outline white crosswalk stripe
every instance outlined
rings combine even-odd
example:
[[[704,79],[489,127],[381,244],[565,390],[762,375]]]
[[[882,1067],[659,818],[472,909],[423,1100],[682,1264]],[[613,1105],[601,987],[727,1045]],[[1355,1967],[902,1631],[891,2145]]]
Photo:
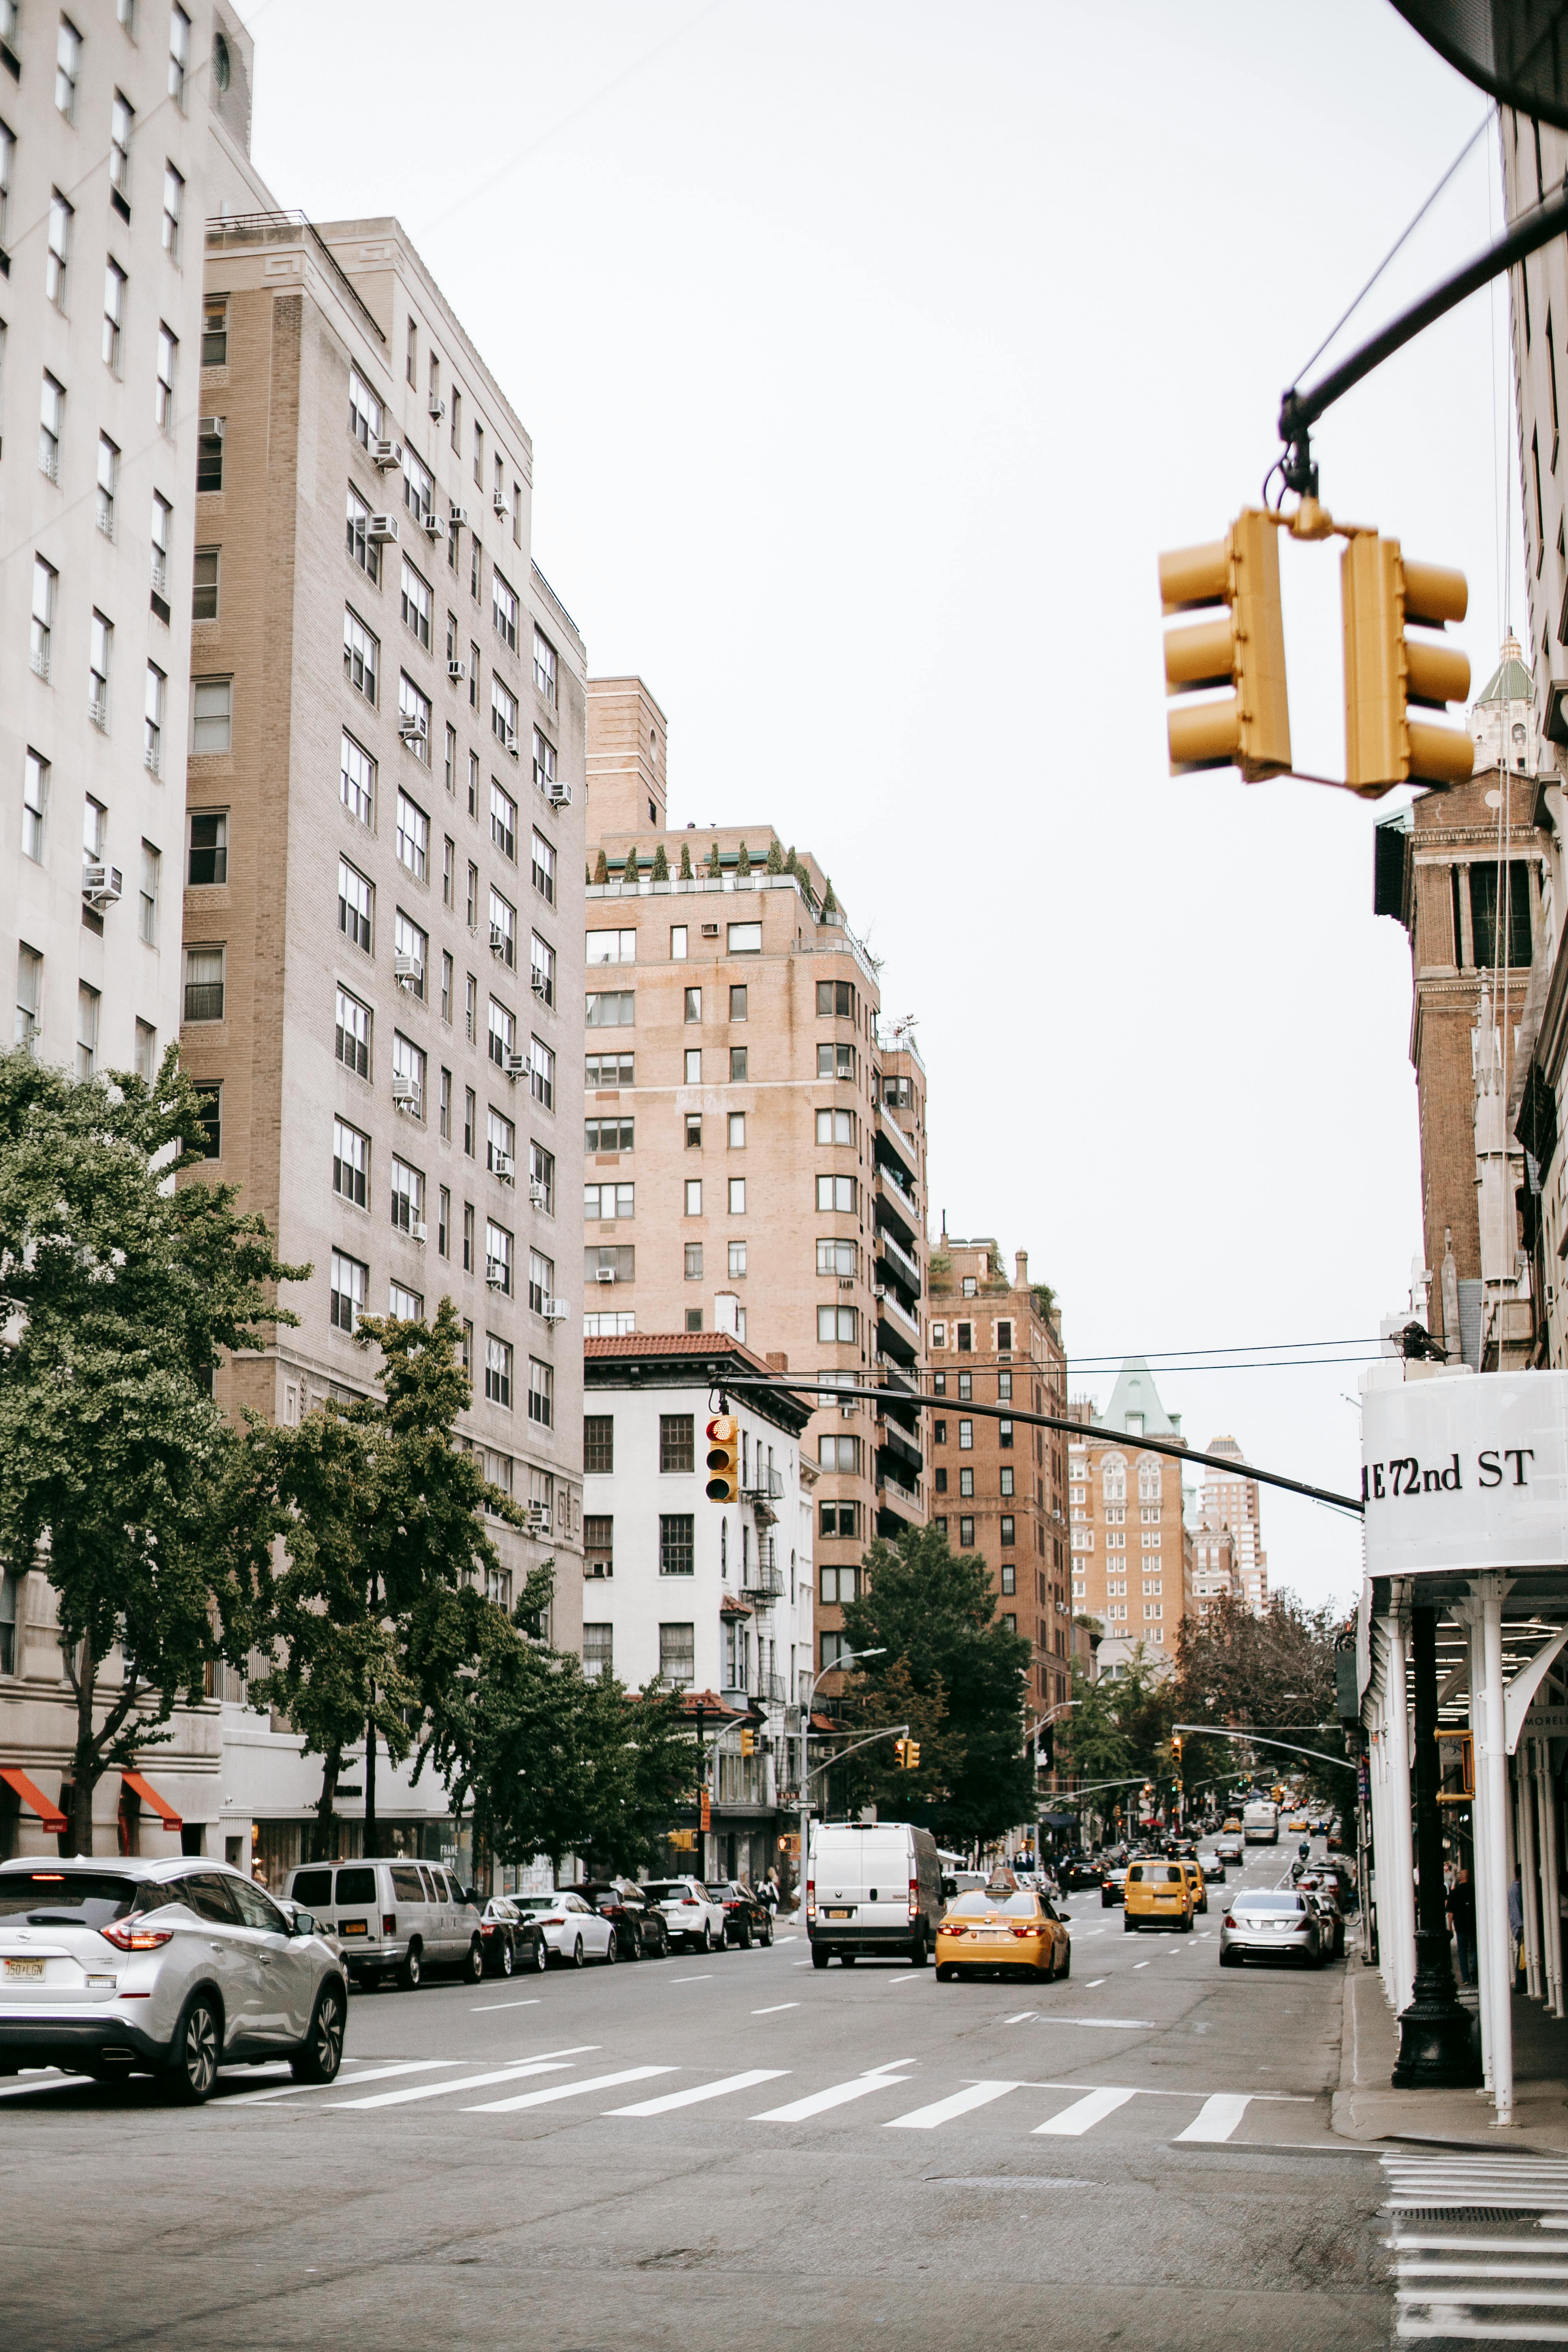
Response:
[[[884,2069],[857,2077],[780,2107],[753,2116],[752,2121],[798,2122],[887,2088],[906,2078]],[[894,2064],[907,2065],[914,2062],[889,2062]]]
[[[1081,2136],[1137,2095],[1135,2090],[1103,2088],[1090,2093],[1035,2128],[1037,2135]]]
[[[464,2063],[457,2060],[394,2061],[339,2075],[335,2087],[341,2090],[370,2082],[456,2067]],[[320,2092],[323,2085],[290,2083],[284,2085],[239,2094],[224,2101],[225,2105],[250,2105]]]
[[[1002,2097],[1021,2085],[1012,2081],[975,2082],[950,2096],[892,2119],[885,2128],[930,2129]]]
[[[1387,2188],[1384,2209],[1395,2217],[1394,2232],[1385,2242],[1391,2251],[1398,2340],[1502,2340],[1523,2343],[1568,2343],[1568,2249],[1552,2231],[1568,2227],[1568,2161],[1491,2154],[1484,2150],[1417,2156],[1384,2154],[1383,2161]],[[1464,2230],[1465,2215],[1478,2213],[1518,2215],[1513,2236]],[[1446,2226],[1422,2230],[1404,2215],[1451,2216]]]
[[[1175,2137],[1180,2142],[1221,2142],[1228,2140],[1234,2134],[1251,2101],[1250,2095],[1218,2094],[1207,2098],[1194,2121]]]
[[[612,2115],[625,2116],[656,2116],[744,2090],[769,2080],[780,2078],[790,2071],[782,2069],[752,2069],[721,2080],[659,2095],[650,2100],[605,2111]]]
[[[646,2064],[569,2083],[553,2084],[545,2088],[510,2098],[482,2103],[464,2110],[468,2113],[510,2113],[618,2086],[623,2084],[668,2074],[676,2070],[669,2065]]]
[[[453,2081],[409,2086],[360,2099],[326,2101],[322,2104],[339,2109],[381,2109],[501,2083],[524,2075],[563,2069],[573,2056],[592,2045],[584,2045],[577,2050],[560,2052]]]

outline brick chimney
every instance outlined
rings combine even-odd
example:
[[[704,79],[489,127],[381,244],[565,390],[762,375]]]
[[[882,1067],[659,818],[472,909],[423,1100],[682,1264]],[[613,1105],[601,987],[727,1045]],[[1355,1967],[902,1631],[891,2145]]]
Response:
[[[1028,1253],[1024,1250],[1017,1250],[1016,1254],[1016,1268],[1015,1287],[1019,1290],[1028,1287]]]

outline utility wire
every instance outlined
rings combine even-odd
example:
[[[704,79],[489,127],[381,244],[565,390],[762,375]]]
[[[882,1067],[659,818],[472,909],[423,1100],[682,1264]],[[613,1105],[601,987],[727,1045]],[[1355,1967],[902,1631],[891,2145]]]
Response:
[[[1313,367],[1364,299],[1443,192],[1490,124],[1493,112],[1489,110],[1403,232],[1304,366],[1296,372],[1291,383],[1300,383],[1303,376]]]

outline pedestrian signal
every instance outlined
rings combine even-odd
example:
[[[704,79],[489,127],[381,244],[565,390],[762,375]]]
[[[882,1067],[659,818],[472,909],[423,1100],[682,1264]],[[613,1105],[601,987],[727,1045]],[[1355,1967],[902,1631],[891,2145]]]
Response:
[[[1468,656],[1457,648],[1405,635],[1410,625],[1436,630],[1465,618],[1468,608],[1468,582],[1458,570],[1405,560],[1398,541],[1360,531],[1351,538],[1342,559],[1347,785],[1364,797],[1377,798],[1404,782],[1447,786],[1468,781],[1473,772],[1473,746],[1467,733],[1410,718],[1410,708],[1438,709],[1469,696],[1470,670]]]
[[[738,1500],[740,1493],[740,1431],[738,1420],[732,1416],[717,1416],[706,1423],[708,1479],[705,1491],[708,1497],[723,1505]]]
[[[1230,694],[1198,704],[1178,704],[1168,711],[1168,755],[1173,776],[1234,764],[1250,783],[1292,768],[1279,563],[1278,520],[1262,510],[1246,509],[1221,541],[1163,554],[1158,562],[1163,605],[1166,616],[1226,606],[1224,616],[1165,633],[1166,692],[1178,697],[1228,685]]]

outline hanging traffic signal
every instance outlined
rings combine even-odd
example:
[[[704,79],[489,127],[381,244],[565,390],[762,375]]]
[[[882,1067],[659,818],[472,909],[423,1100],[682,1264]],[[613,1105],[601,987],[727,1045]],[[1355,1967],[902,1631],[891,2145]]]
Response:
[[[705,1490],[708,1498],[722,1504],[737,1501],[740,1492],[740,1429],[737,1418],[728,1415],[712,1418],[705,1424],[708,1445],[706,1465],[709,1474]]]
[[[917,1740],[906,1739],[904,1743],[905,1753],[904,1761],[907,1769],[913,1769],[919,1767],[921,1756],[921,1745]]]
[[[742,1727],[740,1737],[741,1755],[744,1758],[750,1758],[753,1755],[755,1748],[755,1736],[753,1730],[749,1727]]]
[[[1363,796],[1376,799],[1402,783],[1423,783],[1445,788],[1468,780],[1473,772],[1473,746],[1468,734],[1410,718],[1410,707],[1437,709],[1468,697],[1471,675],[1468,656],[1456,648],[1405,635],[1410,625],[1438,629],[1466,617],[1468,588],[1462,572],[1404,559],[1399,541],[1360,531],[1351,538],[1342,559],[1347,786]]]
[[[897,1765],[902,1769],[906,1763],[906,1753],[909,1743],[902,1736],[894,1740],[894,1755]]]
[[[1234,690],[1223,698],[1173,708],[1168,713],[1169,759],[1173,776],[1234,764],[1250,783],[1292,768],[1278,547],[1279,520],[1262,510],[1246,509],[1223,541],[1160,556],[1162,605],[1166,615],[1226,605],[1228,613],[1193,627],[1167,631],[1164,641],[1167,692],[1176,697],[1226,685]]]

